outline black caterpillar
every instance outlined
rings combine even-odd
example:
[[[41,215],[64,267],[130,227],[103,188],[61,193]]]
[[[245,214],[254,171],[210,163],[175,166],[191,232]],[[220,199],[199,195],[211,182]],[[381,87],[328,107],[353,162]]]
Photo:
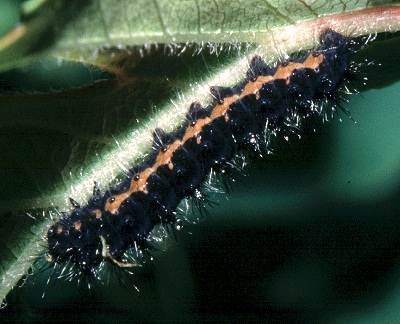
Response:
[[[187,115],[187,124],[170,135],[157,128],[154,133],[153,151],[144,162],[130,169],[125,180],[116,188],[106,191],[103,196],[95,184],[93,196],[83,208],[71,198],[75,210],[69,215],[64,214],[61,220],[51,226],[47,235],[50,259],[56,263],[71,262],[82,273],[96,276],[99,268],[107,260],[121,267],[131,267],[137,264],[128,259],[127,252],[133,249],[145,251],[148,247],[147,239],[154,226],[161,223],[174,224],[177,220],[175,212],[181,200],[187,197],[201,196],[201,186],[212,170],[222,171],[241,150],[258,150],[259,143],[266,130],[276,133],[289,124],[298,124],[299,120],[314,113],[318,106],[326,102],[335,107],[340,99],[338,88],[352,76],[350,58],[355,50],[355,41],[332,30],[327,30],[320,36],[321,46],[298,58],[291,58],[272,68],[259,57],[254,57],[244,81],[234,87],[211,87],[212,103],[205,108],[196,102],[192,104]]]

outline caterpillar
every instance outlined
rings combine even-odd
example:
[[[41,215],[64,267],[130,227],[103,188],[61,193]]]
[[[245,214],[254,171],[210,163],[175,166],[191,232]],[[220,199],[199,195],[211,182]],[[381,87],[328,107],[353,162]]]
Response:
[[[291,57],[274,66],[269,66],[258,55],[252,59],[244,81],[233,87],[212,86],[210,90],[213,102],[204,108],[198,101],[192,103],[187,114],[185,125],[170,134],[160,129],[154,129],[152,151],[142,163],[132,167],[127,173],[126,179],[115,188],[107,190],[102,194],[95,182],[92,198],[82,207],[74,199],[70,199],[74,209],[70,215],[63,213],[61,219],[49,228],[47,236],[49,259],[57,264],[72,263],[79,272],[94,277],[99,277],[99,271],[104,263],[108,262],[122,268],[129,268],[139,265],[139,261],[129,255],[129,250],[146,251],[149,247],[148,239],[151,231],[158,224],[177,224],[176,211],[180,202],[185,198],[205,199],[201,189],[210,172],[223,172],[229,168],[229,163],[242,151],[258,151],[265,134],[279,134],[289,127],[299,125],[302,119],[321,112],[321,107],[329,105],[334,108],[340,105],[339,87],[352,77],[351,55],[355,52],[355,41],[332,30],[328,29],[320,35],[320,46],[300,57]]]

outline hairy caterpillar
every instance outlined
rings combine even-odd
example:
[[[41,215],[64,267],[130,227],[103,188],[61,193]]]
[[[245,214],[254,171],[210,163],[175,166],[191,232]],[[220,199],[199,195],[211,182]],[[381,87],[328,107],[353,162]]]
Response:
[[[102,194],[95,184],[93,196],[83,208],[71,198],[75,210],[70,215],[64,214],[61,220],[51,226],[47,235],[50,259],[56,263],[71,262],[82,273],[97,277],[102,264],[107,261],[122,267],[131,267],[137,265],[136,260],[126,254],[131,250],[146,250],[148,235],[157,223],[176,223],[175,211],[182,198],[189,197],[203,199],[201,186],[210,172],[222,172],[229,167],[229,163],[240,152],[246,150],[257,151],[266,134],[279,134],[289,127],[298,125],[302,119],[316,113],[321,113],[323,104],[328,103],[335,109],[340,99],[338,89],[351,75],[351,56],[355,49],[355,41],[328,29],[321,36],[321,46],[301,57],[288,59],[271,68],[259,57],[254,57],[244,81],[234,87],[211,87],[212,102],[207,108],[196,102],[192,104],[187,115],[187,124],[169,135],[158,128],[154,132],[153,150],[144,162],[130,169],[124,182]]]

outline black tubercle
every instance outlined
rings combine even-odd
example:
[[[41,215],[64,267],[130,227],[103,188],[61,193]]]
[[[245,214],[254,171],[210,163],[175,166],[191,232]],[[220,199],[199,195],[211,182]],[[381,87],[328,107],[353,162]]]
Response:
[[[157,152],[161,151],[160,150],[165,152],[167,150],[167,146],[172,143],[175,139],[175,136],[171,134],[166,133],[165,131],[160,128],[156,128],[153,132],[153,149]]]
[[[252,60],[250,64],[250,67],[247,73],[247,78],[253,81],[255,81],[256,80],[258,76],[270,75],[274,74],[276,69],[273,68],[267,65],[260,56],[255,56]]]
[[[234,87],[210,87],[213,103],[205,107],[195,101],[190,107],[185,125],[169,135],[160,129],[154,131],[153,150],[144,162],[131,168],[128,173],[126,180],[117,187],[106,191],[102,197],[95,183],[92,199],[82,208],[76,201],[71,199],[74,210],[70,215],[64,215],[61,220],[51,226],[47,235],[49,252],[55,262],[59,263],[68,261],[76,265],[79,271],[96,276],[100,264],[106,260],[122,266],[127,262],[126,254],[129,250],[137,248],[144,250],[149,248],[147,239],[151,230],[158,224],[177,222],[175,212],[181,200],[187,197],[197,197],[200,201],[205,199],[200,190],[211,170],[227,168],[227,163],[243,150],[253,150],[259,147],[259,140],[265,131],[278,132],[291,120],[295,124],[299,116],[303,118],[313,113],[315,106],[322,102],[331,101],[331,105],[335,105],[339,86],[344,82],[350,71],[350,57],[354,50],[354,41],[331,30],[327,30],[321,37],[321,46],[302,57],[280,63],[284,65],[291,61],[302,62],[310,55],[316,56],[323,55],[322,63],[316,69],[302,68],[293,70],[288,79],[275,79],[265,84],[255,93],[251,93],[241,97],[229,106],[224,114],[212,120],[210,117],[215,106],[223,103],[225,98],[241,95],[246,85],[254,82],[260,76],[273,76],[279,66],[270,67],[258,56],[253,58],[244,81]],[[169,164],[158,165],[148,177],[145,186],[145,190],[133,192],[121,204],[115,214],[106,210],[106,204],[118,195],[127,191],[132,184],[140,181],[141,172],[153,166],[159,154],[166,153],[175,140],[181,141],[188,130],[201,120],[207,119],[211,121],[205,124],[199,131],[173,151]]]
[[[210,111],[203,108],[201,104],[197,102],[193,102],[190,106],[189,110],[187,114],[186,118],[188,121],[188,126],[194,126],[197,120],[202,119],[209,116],[210,115]],[[186,131],[183,128],[181,132]]]
[[[233,88],[229,87],[213,86],[209,88],[211,89],[210,90],[211,96],[215,99],[217,103],[222,104],[225,98],[230,97],[235,94]]]
[[[70,197],[69,199],[71,204],[74,208],[80,208],[80,207],[79,203],[74,200],[74,199]]]

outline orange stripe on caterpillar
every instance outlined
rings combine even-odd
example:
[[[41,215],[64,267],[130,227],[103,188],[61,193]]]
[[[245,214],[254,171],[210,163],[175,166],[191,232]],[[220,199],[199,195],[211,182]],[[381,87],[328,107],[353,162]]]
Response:
[[[134,192],[141,191],[147,194],[146,185],[148,177],[157,170],[158,166],[168,164],[170,169],[174,168],[171,159],[175,150],[177,149],[189,139],[197,135],[202,130],[203,126],[224,115],[226,123],[230,117],[225,115],[229,107],[240,99],[251,94],[256,94],[264,84],[280,79],[286,80],[286,84],[290,84],[290,76],[295,70],[304,69],[317,69],[324,60],[324,56],[319,53],[311,53],[303,63],[288,62],[280,65],[273,76],[260,76],[254,81],[249,81],[240,95],[234,95],[224,99],[222,104],[217,103],[212,111],[211,116],[196,121],[194,125],[189,125],[181,141],[177,140],[165,150],[161,150],[153,166],[139,173],[132,179],[130,188],[125,192],[109,198],[105,206],[105,210],[113,214],[118,213],[118,210],[123,201],[131,196]],[[197,143],[200,144],[202,140],[198,139]]]
[[[198,103],[192,103],[187,116],[187,122],[170,135],[160,130],[154,130],[153,150],[142,163],[133,167],[129,170],[125,181],[101,195],[96,185],[92,197],[83,208],[71,199],[75,210],[69,215],[63,214],[61,220],[50,227],[47,236],[50,258],[55,263],[69,262],[75,265],[79,271],[97,277],[102,263],[107,260],[121,267],[136,265],[141,252],[127,258],[128,251],[145,251],[149,248],[148,244],[154,225],[166,223],[176,225],[179,220],[176,211],[182,199],[190,197],[203,201],[201,187],[211,171],[229,172],[230,163],[242,150],[253,151],[258,150],[266,132],[284,137],[285,128],[291,125],[298,127],[300,121],[315,112],[320,113],[317,105],[322,104],[334,109],[339,99],[338,88],[353,72],[350,59],[355,50],[355,41],[328,29],[321,37],[321,46],[303,57],[288,60],[275,67],[270,67],[257,56],[253,59],[244,81],[234,87],[212,87],[210,91],[214,101],[204,108]]]

